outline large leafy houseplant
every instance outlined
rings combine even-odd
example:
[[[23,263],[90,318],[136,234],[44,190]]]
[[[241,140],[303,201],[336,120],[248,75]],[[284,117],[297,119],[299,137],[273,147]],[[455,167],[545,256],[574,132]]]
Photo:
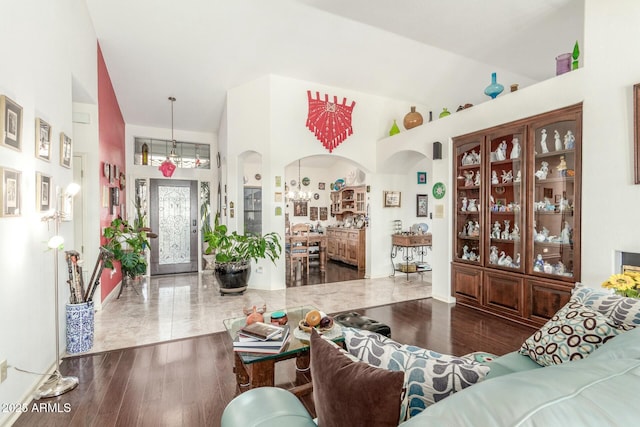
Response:
[[[216,215],[214,227],[204,233],[204,239],[208,246],[205,253],[215,253],[215,274],[220,284],[220,294],[231,293],[242,293],[246,289],[251,270],[250,265],[251,260],[268,259],[273,262],[281,255],[282,248],[279,234],[272,232],[263,235],[249,234],[239,234],[235,231],[230,233],[226,225],[219,223],[219,215]]]
[[[107,241],[103,246],[113,254],[113,258],[121,263],[121,267],[123,275],[130,278],[135,278],[144,275],[147,269],[146,249],[150,248],[146,229],[133,227],[126,221],[120,218],[115,218],[108,227],[104,227],[103,236]],[[114,269],[112,259],[105,262],[105,267]]]

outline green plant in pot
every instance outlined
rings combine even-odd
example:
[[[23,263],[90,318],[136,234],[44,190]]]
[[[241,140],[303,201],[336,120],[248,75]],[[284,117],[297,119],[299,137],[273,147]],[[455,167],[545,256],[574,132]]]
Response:
[[[247,234],[241,235],[236,232],[229,233],[227,226],[219,223],[219,215],[216,215],[214,227],[203,235],[208,246],[205,252],[210,254],[215,253],[215,265],[214,272],[220,286],[220,295],[231,294],[241,294],[246,290],[251,271],[251,260],[268,259],[275,263],[282,251],[279,234],[273,232],[263,235]]]
[[[139,229],[132,226],[126,221],[120,218],[115,218],[108,227],[104,228],[103,233],[106,243],[102,246],[113,254],[113,258],[105,262],[105,267],[112,269],[114,268],[112,260],[116,260],[120,262],[123,276],[134,279],[145,274],[147,269],[146,249],[150,247],[147,237],[147,231],[143,228]]]

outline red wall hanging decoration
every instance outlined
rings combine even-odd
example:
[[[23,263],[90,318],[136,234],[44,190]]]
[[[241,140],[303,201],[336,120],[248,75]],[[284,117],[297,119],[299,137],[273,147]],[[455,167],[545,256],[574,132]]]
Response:
[[[316,137],[330,153],[349,136],[353,133],[352,124],[352,112],[356,103],[353,101],[350,106],[346,105],[347,99],[343,98],[342,104],[338,104],[336,95],[333,98],[333,102],[329,102],[329,97],[326,93],[322,101],[318,91],[313,99],[310,91],[307,91],[308,99],[308,114],[306,125],[309,130],[314,133]]]

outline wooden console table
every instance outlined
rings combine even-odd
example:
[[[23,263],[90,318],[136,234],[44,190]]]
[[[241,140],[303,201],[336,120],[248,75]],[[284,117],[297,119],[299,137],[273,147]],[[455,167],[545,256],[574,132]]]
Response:
[[[391,277],[395,276],[396,270],[406,274],[407,281],[409,281],[409,274],[414,273],[420,273],[431,270],[431,268],[420,268],[415,262],[420,255],[420,261],[423,262],[424,256],[432,246],[432,235],[429,233],[425,234],[418,234],[414,235],[408,234],[392,234],[391,262],[393,271]],[[394,260],[401,255],[401,268],[397,268]]]

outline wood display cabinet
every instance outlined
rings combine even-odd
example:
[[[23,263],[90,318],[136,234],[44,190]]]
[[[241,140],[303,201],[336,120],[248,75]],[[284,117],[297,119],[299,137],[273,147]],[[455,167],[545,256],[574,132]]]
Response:
[[[542,325],[568,300],[574,283],[580,280],[580,199],[582,106],[580,104],[459,137],[454,138],[454,224],[452,274],[452,294],[460,303],[531,325]]]
[[[355,215],[366,214],[366,187],[364,186],[345,187],[337,191],[331,192],[331,211],[332,215],[354,214]]]

